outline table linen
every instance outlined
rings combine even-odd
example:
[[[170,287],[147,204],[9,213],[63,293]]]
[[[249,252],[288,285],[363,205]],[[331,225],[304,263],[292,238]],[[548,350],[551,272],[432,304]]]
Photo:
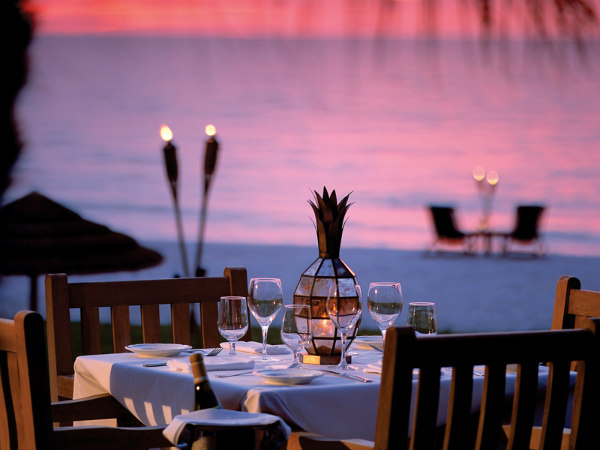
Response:
[[[216,373],[236,373],[232,371],[212,371],[208,373],[211,385],[222,405],[228,409],[277,415],[294,427],[335,439],[359,439],[374,440],[377,405],[381,376],[364,370],[377,365],[384,355],[374,350],[361,350],[351,347],[353,363],[358,369],[357,374],[373,379],[373,383],[363,383],[325,373],[307,385],[289,386],[268,385],[258,376],[251,373],[229,378],[216,378]],[[74,398],[109,392],[146,425],[165,425],[171,423],[174,417],[192,411],[194,405],[193,378],[191,374],[173,370],[166,366],[158,367],[143,367],[150,360],[128,353],[78,356],[75,365]],[[444,371],[441,378],[438,424],[444,424],[450,387],[451,375]],[[292,360],[292,355],[278,355],[275,363],[264,364],[255,356],[255,369],[287,367]],[[481,400],[483,377],[474,375],[472,410],[478,411]],[[516,374],[508,372],[506,396],[513,396]],[[547,378],[546,372],[540,373],[540,388],[545,386]],[[226,354],[205,359],[228,358]],[[181,355],[182,360],[190,356]]]

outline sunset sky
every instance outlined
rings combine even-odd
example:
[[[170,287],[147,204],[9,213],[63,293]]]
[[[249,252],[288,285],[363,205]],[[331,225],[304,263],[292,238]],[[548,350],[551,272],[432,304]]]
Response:
[[[416,0],[232,0],[223,1],[203,0],[85,0],[28,0],[37,17],[39,33],[64,34],[165,35],[179,36],[184,35],[240,37],[338,37],[342,36],[381,37],[410,36],[432,24],[437,32],[447,36],[479,34],[480,24],[474,6],[477,2],[465,3],[454,0],[441,0],[437,2],[436,16],[431,23],[431,17],[425,14],[427,2]],[[517,29],[521,32],[531,28],[530,21],[518,10],[525,2],[505,2],[495,24],[506,33],[514,34]],[[467,4],[469,7],[458,8],[458,4]]]

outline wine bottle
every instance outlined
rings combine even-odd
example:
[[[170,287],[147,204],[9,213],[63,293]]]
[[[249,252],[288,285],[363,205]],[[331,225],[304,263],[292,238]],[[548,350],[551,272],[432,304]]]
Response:
[[[195,353],[190,356],[190,360],[194,379],[195,391],[195,402],[194,409],[196,410],[214,408],[223,408],[211,387],[208,377],[202,354],[198,353]]]

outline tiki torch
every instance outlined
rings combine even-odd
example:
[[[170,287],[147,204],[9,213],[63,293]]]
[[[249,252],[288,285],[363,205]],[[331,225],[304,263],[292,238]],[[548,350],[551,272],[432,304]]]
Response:
[[[195,263],[195,276],[205,276],[206,270],[201,266],[201,262],[203,247],[203,240],[205,228],[208,202],[208,196],[213,176],[216,166],[219,148],[219,144],[215,137],[216,133],[216,128],[212,125],[207,125],[205,131],[208,136],[206,143],[204,164],[203,189],[202,202],[200,214],[199,229],[199,233],[196,256]]]

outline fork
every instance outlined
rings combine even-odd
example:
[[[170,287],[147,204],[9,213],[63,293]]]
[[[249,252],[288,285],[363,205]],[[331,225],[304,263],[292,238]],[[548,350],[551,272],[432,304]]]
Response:
[[[194,353],[199,352],[204,356],[208,356],[208,357],[217,355],[222,351],[222,347],[218,347],[210,350],[210,351],[206,349],[190,349],[185,351],[188,353]]]

